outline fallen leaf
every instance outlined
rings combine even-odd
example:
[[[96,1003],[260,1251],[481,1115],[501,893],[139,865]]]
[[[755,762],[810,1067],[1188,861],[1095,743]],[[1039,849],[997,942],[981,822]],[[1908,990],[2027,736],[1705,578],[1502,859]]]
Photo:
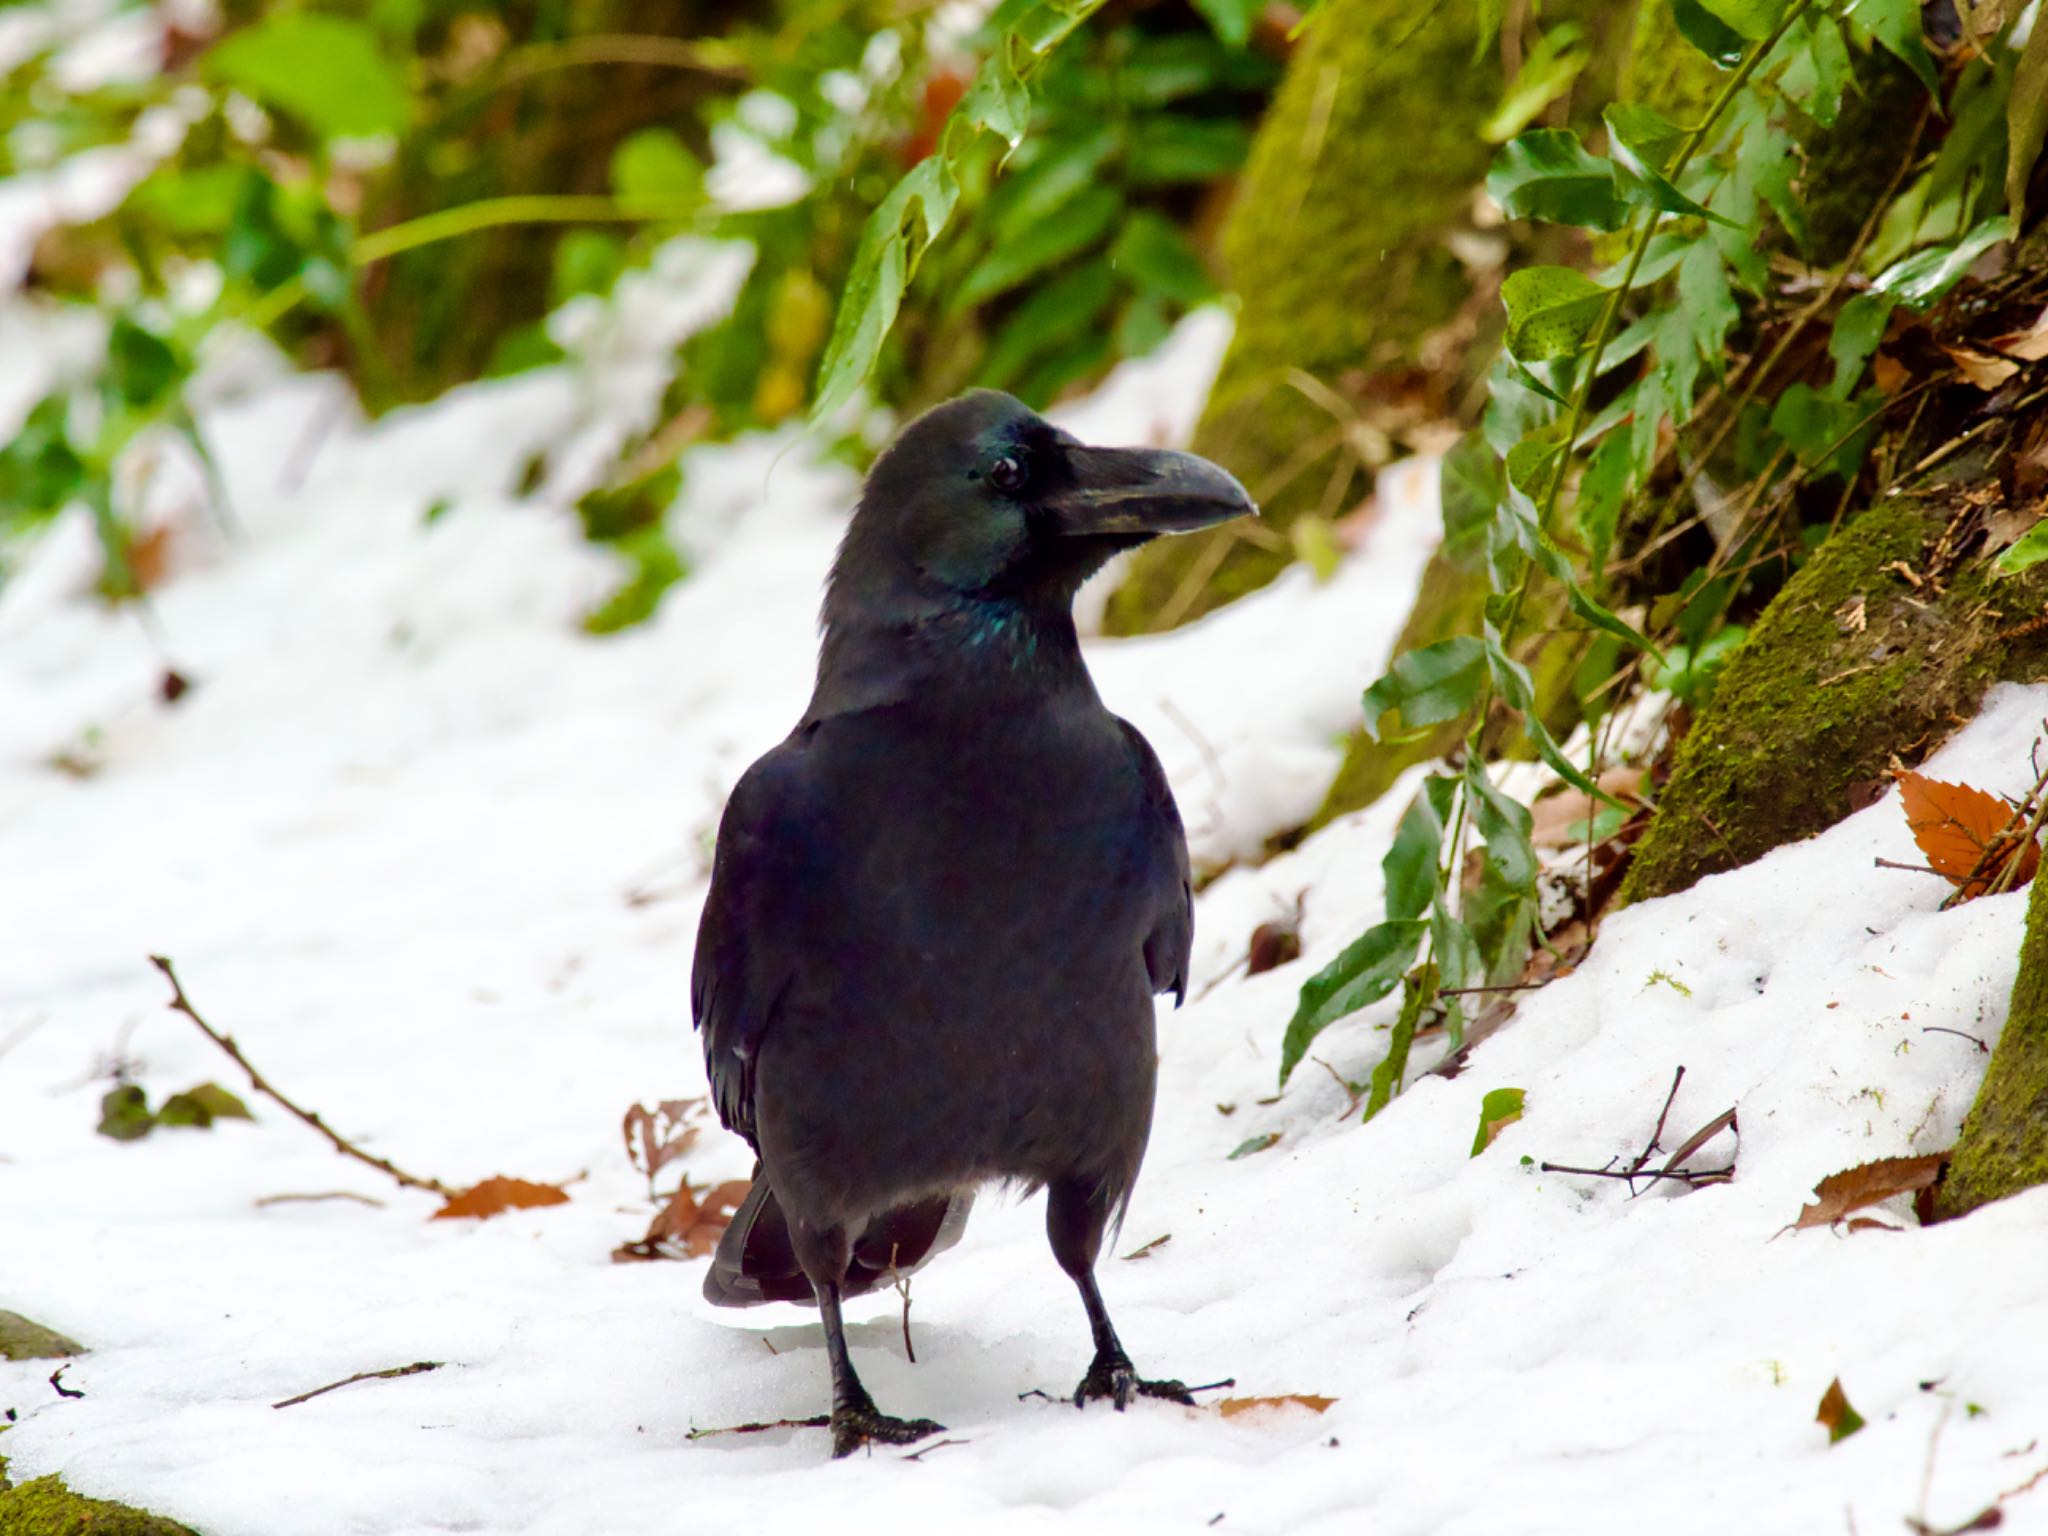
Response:
[[[1901,1194],[1931,1189],[1943,1172],[1952,1154],[1941,1152],[1919,1156],[1879,1159],[1826,1177],[1813,1189],[1817,1199],[1803,1207],[1792,1229],[1832,1226],[1852,1213]]]
[[[1880,391],[1887,395],[1895,394],[1910,379],[1910,371],[1903,362],[1888,353],[1881,351],[1872,359],[1872,372],[1873,382]]]
[[[2023,330],[1992,338],[1989,344],[1995,351],[2022,361],[2037,361],[2048,356],[2048,306],[2044,306],[2041,313],[2030,326]]]
[[[1959,887],[1965,900],[1985,893],[2015,855],[2023,862],[2010,888],[2026,884],[2039,865],[2039,847],[2014,830],[2015,812],[2006,802],[1971,785],[1946,783],[1909,772],[1899,776],[1902,805],[1910,828],[1930,867]]]
[[[1585,791],[1567,789],[1538,799],[1532,806],[1531,843],[1537,847],[1563,848],[1585,843],[1585,828],[1594,821],[1600,808]],[[1606,769],[1596,781],[1602,791],[1621,801],[1638,800],[1648,772],[1644,768],[1622,766]]]
[[[121,1084],[108,1091],[101,1100],[102,1117],[96,1129],[99,1134],[120,1141],[131,1141],[145,1136],[155,1127],[155,1116],[148,1107],[145,1090],[138,1085]]]
[[[1482,1100],[1478,1129],[1470,1154],[1473,1158],[1479,1156],[1505,1128],[1522,1118],[1526,1090],[1510,1087],[1489,1091]]]
[[[2018,372],[2019,365],[2008,358],[1999,357],[1969,349],[1943,345],[1942,349],[1956,365],[1966,380],[1981,390],[1989,391],[1997,388]]]
[[[656,1215],[643,1238],[622,1245],[611,1253],[614,1263],[706,1257],[716,1248],[738,1206],[744,1201],[752,1186],[748,1180],[733,1180],[701,1193],[692,1191],[686,1180]]]
[[[1246,975],[1256,975],[1271,970],[1299,958],[1302,952],[1299,919],[1276,920],[1260,924],[1251,935],[1247,952]]]
[[[449,1197],[431,1219],[469,1218],[484,1219],[512,1210],[556,1205],[569,1202],[569,1195],[560,1186],[495,1175]]]
[[[1269,1132],[1247,1138],[1229,1153],[1226,1160],[1236,1160],[1268,1149],[1281,1139],[1281,1132]]]
[[[1838,1377],[1833,1380],[1821,1399],[1815,1419],[1828,1430],[1830,1444],[1836,1443],[1863,1428],[1866,1421],[1849,1403]]]
[[[157,1113],[158,1124],[169,1126],[187,1126],[207,1129],[215,1119],[230,1118],[253,1120],[253,1116],[241,1099],[212,1081],[167,1098]]]
[[[1230,1398],[1221,1400],[1216,1406],[1221,1415],[1228,1418],[1260,1410],[1300,1406],[1318,1414],[1324,1413],[1337,1399],[1313,1394],[1286,1394],[1275,1396]]]

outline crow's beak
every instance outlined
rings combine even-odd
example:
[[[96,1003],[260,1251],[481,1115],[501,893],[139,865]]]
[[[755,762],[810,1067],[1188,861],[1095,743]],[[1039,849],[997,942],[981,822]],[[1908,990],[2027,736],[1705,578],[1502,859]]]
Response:
[[[1046,497],[1043,504],[1054,515],[1060,532],[1071,535],[1135,534],[1148,535],[1194,531],[1259,511],[1249,495],[1231,474],[1205,459],[1189,453],[1169,450],[1075,446],[1066,451],[1072,482]]]

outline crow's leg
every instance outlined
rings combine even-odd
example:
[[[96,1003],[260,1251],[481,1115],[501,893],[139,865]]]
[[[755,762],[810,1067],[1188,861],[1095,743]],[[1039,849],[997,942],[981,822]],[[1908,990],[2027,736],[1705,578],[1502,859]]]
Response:
[[[1056,1260],[1077,1285],[1089,1319],[1095,1347],[1094,1361],[1073,1395],[1077,1409],[1093,1398],[1108,1398],[1121,1412],[1137,1394],[1193,1405],[1193,1398],[1181,1381],[1139,1379],[1113,1328],[1093,1273],[1107,1223],[1108,1207],[1097,1187],[1085,1181],[1071,1180],[1052,1183],[1048,1191],[1047,1230]]]
[[[844,1338],[839,1294],[852,1250],[844,1229],[836,1228],[821,1233],[793,1222],[792,1237],[797,1256],[814,1288],[823,1322],[833,1386],[831,1424],[834,1458],[845,1457],[867,1443],[907,1444],[942,1431],[943,1426],[928,1419],[904,1420],[881,1414],[853,1369]]]

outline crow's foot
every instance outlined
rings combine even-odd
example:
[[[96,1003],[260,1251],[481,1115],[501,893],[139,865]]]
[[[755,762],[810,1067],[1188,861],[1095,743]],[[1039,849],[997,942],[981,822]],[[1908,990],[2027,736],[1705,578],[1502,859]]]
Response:
[[[1187,1387],[1177,1380],[1149,1380],[1138,1378],[1130,1361],[1120,1355],[1099,1354],[1072,1396],[1075,1407],[1080,1408],[1093,1399],[1109,1399],[1118,1411],[1123,1411],[1135,1396],[1153,1397],[1194,1407],[1194,1400]]]
[[[831,1417],[834,1459],[842,1458],[871,1443],[908,1444],[942,1432],[945,1426],[927,1419],[906,1420],[884,1415],[869,1404],[836,1407]]]

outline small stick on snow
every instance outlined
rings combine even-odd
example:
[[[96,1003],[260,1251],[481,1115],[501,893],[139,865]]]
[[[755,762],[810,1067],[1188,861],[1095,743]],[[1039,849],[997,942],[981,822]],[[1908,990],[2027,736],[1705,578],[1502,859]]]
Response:
[[[907,1359],[913,1366],[916,1362],[909,1324],[911,1297],[908,1275],[899,1271],[896,1266],[897,1248],[892,1244],[890,1271],[894,1287],[902,1298],[901,1326]]]
[[[1651,1157],[1659,1148],[1660,1139],[1686,1070],[1682,1064],[1677,1067],[1672,1084],[1649,1141],[1629,1169],[1630,1174],[1638,1173],[1647,1166]]]
[[[272,1404],[273,1409],[281,1409],[300,1404],[343,1387],[368,1380],[401,1378],[442,1368],[443,1362],[419,1361],[408,1365],[375,1371],[360,1372],[346,1378]]]
[[[291,1203],[310,1203],[334,1200],[346,1200],[381,1209],[386,1205],[383,1201],[357,1192],[344,1190],[340,1191],[297,1193],[291,1192],[275,1194],[257,1198],[253,1203],[259,1208]]]
[[[693,1428],[686,1432],[686,1440],[693,1441],[718,1435],[762,1432],[785,1428],[809,1428],[830,1427],[830,1415],[818,1415],[802,1419],[783,1419],[701,1429]]]
[[[972,1443],[971,1441],[946,1438],[935,1442],[900,1458],[906,1461],[917,1462],[924,1456],[937,1450],[951,1446],[964,1446]]]
[[[232,1038],[216,1031],[203,1020],[190,1003],[167,956],[153,955],[149,960],[164,975],[174,991],[168,1007],[183,1014],[242,1068],[256,1091],[274,1101],[330,1141],[338,1151],[376,1169],[395,1179],[401,1186],[425,1190],[446,1198],[457,1191],[437,1180],[410,1175],[387,1160],[361,1151],[326,1125],[317,1114],[300,1108],[268,1083],[243,1054]]]

